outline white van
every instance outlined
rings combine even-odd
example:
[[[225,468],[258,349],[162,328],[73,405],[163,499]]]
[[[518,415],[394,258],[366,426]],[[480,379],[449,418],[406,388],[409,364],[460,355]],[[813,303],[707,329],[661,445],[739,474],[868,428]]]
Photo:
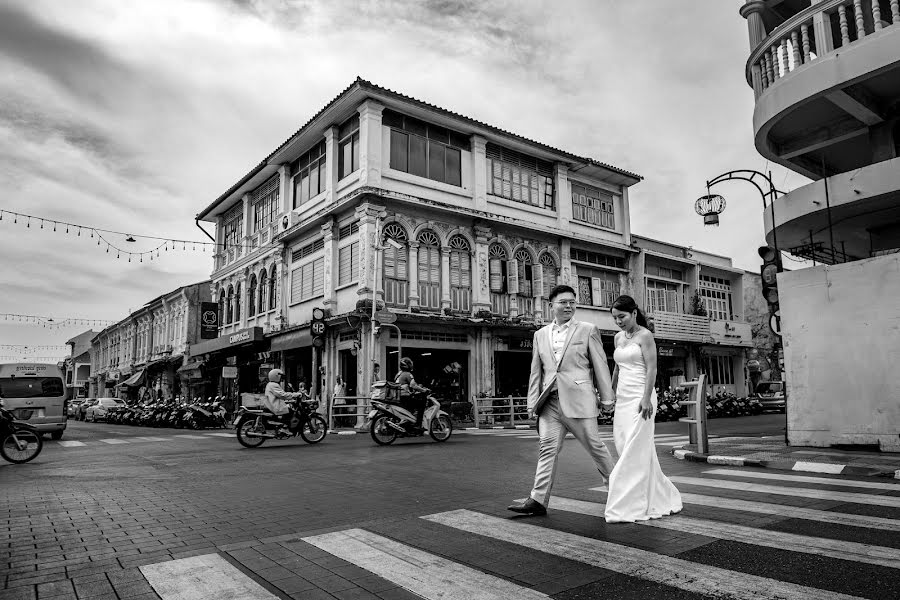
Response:
[[[4,401],[4,408],[12,412],[18,420],[24,421],[36,426],[41,433],[50,433],[53,440],[60,440],[67,425],[66,404],[67,396],[62,374],[59,368],[53,364],[25,363],[1,363],[0,368],[0,396]]]

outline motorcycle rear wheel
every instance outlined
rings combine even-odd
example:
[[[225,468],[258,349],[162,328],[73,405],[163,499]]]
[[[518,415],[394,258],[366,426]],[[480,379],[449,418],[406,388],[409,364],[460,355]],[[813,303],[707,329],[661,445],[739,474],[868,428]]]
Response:
[[[23,430],[5,432],[0,441],[0,455],[9,462],[16,464],[21,464],[29,462],[40,454],[43,446],[43,439],[39,433]],[[16,443],[16,439],[25,446],[24,449],[20,449]]]
[[[310,444],[318,443],[324,439],[327,433],[327,424],[325,420],[321,415],[314,414],[304,421],[299,433],[303,440]]]
[[[449,417],[445,415],[439,415],[431,420],[430,428],[430,436],[437,442],[443,442],[450,438],[452,431],[452,423]]]
[[[236,434],[238,442],[242,445],[248,448],[254,448],[263,444],[266,440],[266,438],[260,437],[247,437],[247,433],[254,430],[256,425],[256,420],[251,418],[241,421],[236,428]]]
[[[397,432],[388,424],[390,417],[384,414],[375,418],[371,424],[370,430],[370,434],[373,440],[379,445],[390,445],[397,439]]]

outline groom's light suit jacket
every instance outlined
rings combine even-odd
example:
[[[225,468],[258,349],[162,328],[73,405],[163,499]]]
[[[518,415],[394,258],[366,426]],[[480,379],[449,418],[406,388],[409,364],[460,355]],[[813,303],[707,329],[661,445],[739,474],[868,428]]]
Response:
[[[614,402],[610,374],[599,331],[594,325],[572,319],[558,366],[553,352],[551,334],[553,322],[534,332],[532,359],[527,401],[527,407],[530,413],[545,401],[547,394],[555,387],[558,392],[560,409],[563,415],[570,418],[596,418],[600,412],[595,387],[599,391],[604,403]]]

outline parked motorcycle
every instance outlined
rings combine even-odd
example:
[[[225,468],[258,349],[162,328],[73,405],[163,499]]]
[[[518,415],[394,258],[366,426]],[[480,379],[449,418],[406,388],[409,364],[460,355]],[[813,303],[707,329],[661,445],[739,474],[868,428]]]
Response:
[[[13,414],[3,408],[3,400],[0,398],[0,454],[6,460],[15,464],[22,464],[34,459],[42,451],[43,441],[40,433],[35,426],[15,420]]]
[[[327,423],[321,415],[314,411],[320,404],[316,401],[288,401],[294,410],[290,425],[286,430],[277,416],[263,408],[240,407],[233,422],[238,442],[248,448],[254,448],[260,446],[268,439],[285,439],[299,435],[307,443],[314,444],[323,440],[327,433]]]
[[[186,426],[192,429],[217,428],[221,428],[225,426],[225,410],[219,403],[213,402],[214,403],[194,404],[187,405],[181,417]]]
[[[440,402],[432,396],[427,396],[428,404],[425,410],[422,421],[422,427],[415,427],[416,417],[409,411],[396,403],[377,399],[373,397],[371,401],[372,409],[368,415],[371,421],[370,434],[375,442],[380,445],[388,445],[392,443],[399,437],[416,437],[423,436],[427,432],[436,442],[444,442],[452,435],[452,423],[448,414],[441,409]],[[426,391],[419,394],[427,394]]]

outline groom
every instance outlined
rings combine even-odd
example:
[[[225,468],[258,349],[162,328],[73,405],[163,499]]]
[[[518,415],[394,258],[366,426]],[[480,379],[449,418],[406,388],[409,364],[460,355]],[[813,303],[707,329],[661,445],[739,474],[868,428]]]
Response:
[[[591,324],[574,320],[576,298],[574,289],[567,285],[558,285],[548,294],[554,321],[535,332],[527,404],[529,414],[538,416],[540,447],[534,485],[529,498],[521,505],[516,504],[508,507],[512,512],[534,515],[545,515],[556,470],[557,456],[561,450],[566,433],[570,431],[591,456],[602,475],[607,481],[615,463],[604,443],[600,440],[597,420],[599,407],[594,388],[598,389],[605,405],[614,401],[610,374],[599,331]]]

